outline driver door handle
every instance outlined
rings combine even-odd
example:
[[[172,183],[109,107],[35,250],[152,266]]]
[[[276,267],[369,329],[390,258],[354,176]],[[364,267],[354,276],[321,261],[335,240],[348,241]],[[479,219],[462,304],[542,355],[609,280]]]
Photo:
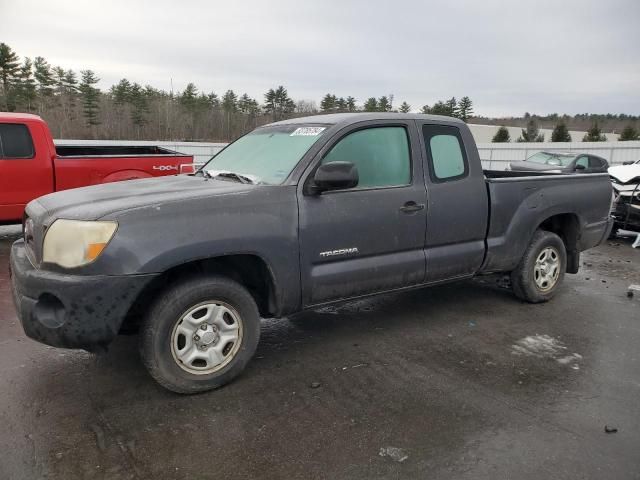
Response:
[[[407,201],[400,209],[400,211],[404,213],[413,213],[424,209],[426,205],[422,204],[417,204],[416,202],[412,201]]]

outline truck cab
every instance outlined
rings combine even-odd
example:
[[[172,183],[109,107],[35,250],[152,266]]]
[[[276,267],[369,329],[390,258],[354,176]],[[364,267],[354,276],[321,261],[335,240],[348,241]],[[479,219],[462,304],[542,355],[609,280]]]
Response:
[[[54,191],[54,175],[53,164],[56,153],[52,138],[48,128],[41,118],[35,115],[26,114],[2,113],[0,117],[0,222],[14,221],[21,218],[26,204],[33,199]]]

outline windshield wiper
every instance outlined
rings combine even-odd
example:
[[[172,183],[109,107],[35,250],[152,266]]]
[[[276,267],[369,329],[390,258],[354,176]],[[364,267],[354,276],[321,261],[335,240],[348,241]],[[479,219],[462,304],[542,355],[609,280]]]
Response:
[[[232,179],[237,181],[243,184],[256,184],[260,182],[255,178],[250,177],[250,176],[228,171],[211,171],[203,170],[208,177],[213,178],[217,178],[219,177]]]

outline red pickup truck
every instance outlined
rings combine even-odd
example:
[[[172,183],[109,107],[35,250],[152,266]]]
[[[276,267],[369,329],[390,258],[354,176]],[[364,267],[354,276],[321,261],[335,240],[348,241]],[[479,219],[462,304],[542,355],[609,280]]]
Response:
[[[55,145],[47,124],[38,116],[29,114],[0,112],[0,224],[16,223],[21,220],[25,205],[33,199],[52,192],[85,186],[117,181],[185,173],[193,163],[193,157],[155,146],[67,146]]]

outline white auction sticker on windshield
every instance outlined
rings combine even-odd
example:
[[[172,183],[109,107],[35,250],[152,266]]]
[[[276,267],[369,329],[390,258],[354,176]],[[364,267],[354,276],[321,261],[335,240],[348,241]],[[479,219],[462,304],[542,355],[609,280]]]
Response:
[[[299,127],[289,135],[292,136],[316,136],[326,129],[326,127]]]

